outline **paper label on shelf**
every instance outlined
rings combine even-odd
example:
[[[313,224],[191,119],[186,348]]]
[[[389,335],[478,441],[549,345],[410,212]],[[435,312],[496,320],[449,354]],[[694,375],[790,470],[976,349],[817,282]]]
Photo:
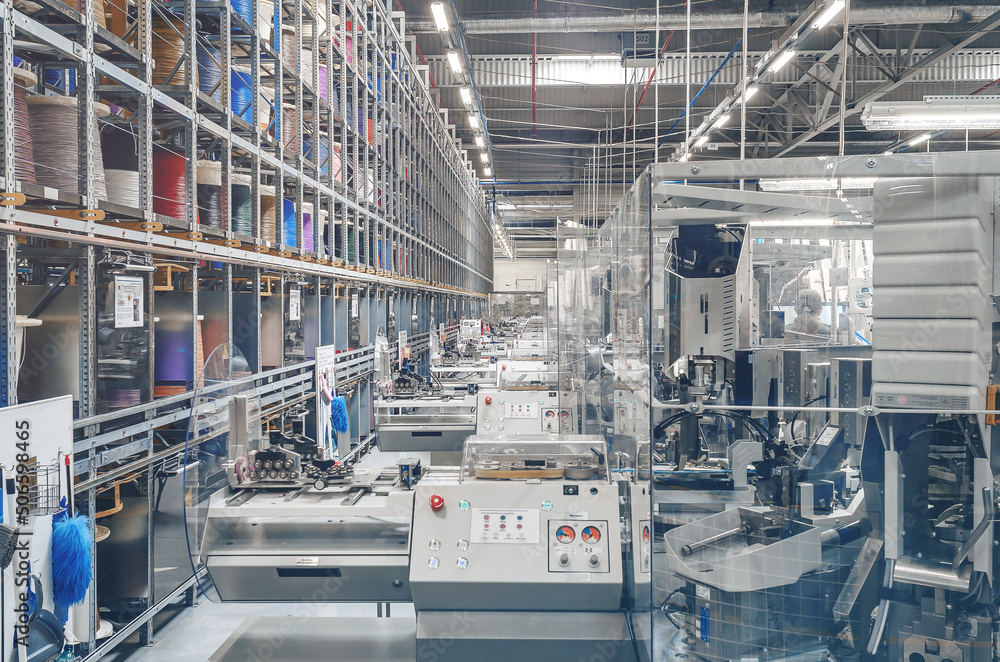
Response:
[[[115,276],[114,284],[115,302],[115,328],[134,328],[143,326],[143,301],[144,283],[142,278],[136,277]]]
[[[353,318],[357,318],[359,315],[359,297],[357,293],[353,293],[352,298],[351,309]]]
[[[289,293],[289,321],[301,321],[301,289],[291,289]]]

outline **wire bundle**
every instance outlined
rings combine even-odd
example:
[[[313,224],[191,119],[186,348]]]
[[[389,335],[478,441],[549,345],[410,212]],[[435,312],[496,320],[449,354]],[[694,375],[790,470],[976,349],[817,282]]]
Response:
[[[261,185],[260,188],[261,240],[272,243],[276,241],[276,205],[275,188],[272,186]]]
[[[285,67],[292,72],[296,71],[298,48],[296,34],[293,27],[283,25],[279,33],[281,42],[279,46],[281,59]]]
[[[234,174],[232,178],[231,192],[231,207],[232,231],[248,236],[253,235],[252,222],[251,179],[246,175]]]
[[[107,169],[105,172],[108,201],[135,209],[140,209],[139,174],[136,170],[114,169]]]
[[[311,161],[316,161],[321,174],[327,174],[329,171],[330,160],[327,144],[327,137],[325,133],[321,133],[318,143],[318,159],[314,153],[315,143],[314,145],[313,137],[309,135],[303,136],[303,147],[304,157]]]
[[[152,45],[151,54],[155,63],[152,76],[152,84],[157,85],[187,85],[186,66],[177,67],[177,71],[171,78],[171,73],[184,56],[183,37],[185,25],[182,19],[175,17],[166,19],[156,14],[152,21]],[[194,74],[197,78],[197,67]]]
[[[27,88],[36,85],[38,79],[30,72],[16,67],[12,70],[14,78],[13,88],[14,100],[13,108],[15,148],[15,178],[23,183],[36,184],[35,161],[31,136],[31,130],[27,99]]]
[[[313,225],[314,205],[311,203],[303,203],[302,218],[302,222],[303,246],[306,251],[315,251],[315,244],[313,235],[314,229]]]
[[[221,102],[221,51],[214,47],[199,43],[197,53],[199,90],[217,102]]]
[[[297,247],[297,220],[294,200],[285,198],[283,201],[282,241],[283,245],[290,247]]]
[[[231,106],[233,115],[241,118],[248,122],[252,122],[252,96],[251,92],[252,76],[250,69],[243,67],[233,67],[231,73]],[[259,108],[259,112],[263,112],[263,108]]]
[[[271,0],[258,0],[258,19],[257,30],[262,39],[269,41],[272,33],[274,20],[274,2]]]
[[[92,7],[92,17],[95,23],[102,28],[107,29],[105,7],[104,0],[93,0]],[[82,13],[84,10],[84,4],[83,0],[62,0],[64,4]]]
[[[58,97],[32,96],[27,101],[33,154],[35,161],[35,178],[37,184],[73,193],[80,192],[78,118],[77,99],[73,97]],[[104,168],[99,131],[95,121],[91,150],[94,155],[92,166],[92,184],[94,197],[107,200]],[[107,117],[110,113],[109,106],[94,102],[95,117]]]
[[[76,74],[77,72],[75,68],[61,69],[46,68],[44,72],[44,81],[47,87],[58,89],[63,95],[70,95],[74,93],[76,89]]]
[[[282,114],[281,141],[285,150],[292,154],[297,153],[296,124],[297,109],[291,103],[282,103]]]
[[[179,154],[164,146],[157,146],[154,151],[153,158],[153,212],[181,220],[186,220],[187,179],[185,170],[186,160],[183,154]]]
[[[137,126],[133,123],[113,122],[106,122],[102,128],[101,138],[104,167],[108,169],[115,169],[133,171],[138,171],[139,167],[139,139]]]
[[[197,188],[198,210],[200,223],[216,229],[223,229],[221,201],[222,194],[221,190],[222,182],[221,163],[212,161],[200,160],[197,165]]]
[[[252,9],[252,5],[251,0],[231,0],[230,3],[234,11],[245,20],[249,26],[251,24],[252,16],[251,17]]]

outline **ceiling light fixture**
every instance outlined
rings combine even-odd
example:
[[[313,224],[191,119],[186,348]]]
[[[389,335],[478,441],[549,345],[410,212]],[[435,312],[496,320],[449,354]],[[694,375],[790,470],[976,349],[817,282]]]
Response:
[[[489,155],[485,152],[481,152],[480,155],[481,162],[485,164],[489,162]]]
[[[923,101],[901,102],[872,102],[866,105],[861,117],[862,122],[868,130],[952,130],[971,129],[994,130],[1000,129],[1000,96],[925,96]]]
[[[779,70],[793,58],[796,54],[796,52],[792,50],[785,50],[780,54],[770,66],[768,70],[769,72],[773,73]]]
[[[475,138],[475,142],[477,146],[481,148],[485,146],[485,142],[482,136],[477,135]]]
[[[454,73],[458,74],[462,72],[462,65],[459,53],[456,51],[449,51],[447,54],[447,58]]]
[[[459,91],[463,102],[467,105],[471,103],[472,99],[471,90],[467,87],[461,87]]]
[[[474,114],[470,113],[469,117],[469,121],[470,125],[473,129],[478,129],[480,125],[478,117]]]
[[[484,175],[487,179],[492,177],[492,171],[490,167],[485,167],[484,170]]]
[[[758,86],[750,86],[746,91],[743,100],[745,103],[749,103],[749,100],[756,94],[758,90]]]
[[[915,146],[927,141],[931,139],[932,134],[928,133],[924,133],[914,138],[907,143],[908,146]]]
[[[846,3],[845,0],[834,0],[819,16],[812,26],[813,29],[818,31],[822,29],[844,8]]]
[[[445,32],[449,30],[449,22],[443,2],[432,2],[430,6],[432,15],[438,31]]]
[[[728,122],[730,118],[730,114],[724,114],[718,118],[712,127],[713,130],[717,130],[723,126]]]
[[[695,147],[697,148],[701,147],[707,143],[709,139],[709,135],[702,135],[695,143]]]

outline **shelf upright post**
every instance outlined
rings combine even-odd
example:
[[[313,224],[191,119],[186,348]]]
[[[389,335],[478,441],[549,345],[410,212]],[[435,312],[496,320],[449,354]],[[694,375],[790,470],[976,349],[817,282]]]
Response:
[[[0,407],[17,404],[17,373],[15,340],[16,336],[16,242],[13,234],[7,233],[2,236],[3,282],[0,292]],[[13,9],[12,0],[0,0],[0,9],[3,13],[3,18],[0,22],[0,35],[2,50],[2,70],[0,74],[0,153],[0,192],[16,192],[18,188],[15,175],[15,144],[13,112],[13,44],[15,32],[11,18]]]
[[[220,142],[221,183],[220,200],[220,217],[223,227],[224,236],[228,239],[233,239],[232,208],[232,144],[233,118],[231,89],[232,43],[232,15],[234,10],[228,2],[220,11],[220,29],[219,40],[220,62],[220,77],[219,92],[223,108],[223,126],[225,133]],[[251,125],[255,121],[251,118]]]
[[[198,126],[197,117],[198,105],[197,64],[197,37],[196,0],[184,0],[184,60],[185,82],[184,103],[195,112],[195,119],[184,123],[185,128],[182,134],[184,142],[185,166],[185,208],[187,228],[193,232],[198,232],[200,221],[197,211],[197,148]]]
[[[250,115],[252,151],[250,155],[250,188],[251,232],[257,246],[263,245],[262,220],[260,202],[260,192],[262,139],[265,132],[261,128],[262,120],[268,110],[262,103],[261,88],[261,45],[264,40],[259,31],[258,2],[251,2],[252,32],[250,36],[250,86],[251,90]],[[257,290],[259,298],[259,282],[257,282]]]
[[[139,94],[137,112],[139,191],[139,206],[145,219],[153,220],[153,169],[152,165],[153,149],[153,94]],[[137,19],[136,32],[137,46],[142,58],[139,64],[137,74],[141,81],[152,86],[152,63],[151,59],[152,29],[151,0],[137,0]]]
[[[288,139],[284,134],[284,55],[286,49],[291,49],[291,45],[284,40],[282,27],[283,21],[283,0],[275,0],[275,17],[273,31],[274,48],[276,55],[274,66],[275,94],[274,98],[275,116],[274,134],[276,138],[276,145],[273,153],[279,164],[274,171],[275,207],[275,232],[276,236],[267,238],[272,244],[279,246],[283,243],[282,238],[284,187],[284,144]]]
[[[303,138],[304,117],[306,110],[304,99],[304,74],[306,69],[304,65],[305,51],[303,22],[303,7],[302,0],[294,0],[293,5],[294,9],[293,24],[295,31],[296,46],[295,61],[295,74],[293,94],[295,111],[292,141],[294,155],[293,162],[297,171],[305,173],[307,161],[304,157]],[[296,253],[301,253],[303,249],[302,233],[303,213],[303,182],[296,178],[293,198],[295,225],[293,232],[295,239]],[[315,42],[316,32],[315,21],[313,24],[311,44]],[[314,115],[318,110],[314,98],[312,107]],[[282,229],[280,244],[285,245],[285,237]],[[315,57],[315,50],[312,50],[311,57]],[[283,229],[284,221],[282,217],[281,225]]]

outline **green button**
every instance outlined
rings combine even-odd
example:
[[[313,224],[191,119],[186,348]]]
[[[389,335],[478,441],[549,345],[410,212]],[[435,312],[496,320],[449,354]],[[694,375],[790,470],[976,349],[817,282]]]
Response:
[[[459,502],[459,506],[460,510],[464,511],[469,510],[470,506],[470,503],[466,500],[462,500]]]
[[[547,500],[542,502],[541,506],[544,511],[548,512],[552,510],[552,503]]]

